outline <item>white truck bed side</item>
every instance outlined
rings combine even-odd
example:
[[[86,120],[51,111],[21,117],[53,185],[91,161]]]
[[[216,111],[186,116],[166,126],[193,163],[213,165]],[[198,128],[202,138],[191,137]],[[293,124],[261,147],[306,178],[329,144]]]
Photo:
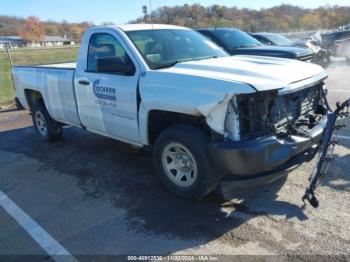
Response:
[[[13,78],[17,96],[21,104],[27,109],[30,109],[25,95],[25,90],[34,90],[41,93],[48,111],[51,117],[58,121],[75,125],[80,125],[80,121],[78,116],[73,84],[73,80],[75,71],[74,69],[58,68],[58,65],[48,65],[47,67],[41,66],[29,67],[13,67]]]
[[[63,69],[75,69],[76,67],[76,62],[70,62],[66,63],[59,63],[42,65],[34,66],[37,67],[54,68]]]

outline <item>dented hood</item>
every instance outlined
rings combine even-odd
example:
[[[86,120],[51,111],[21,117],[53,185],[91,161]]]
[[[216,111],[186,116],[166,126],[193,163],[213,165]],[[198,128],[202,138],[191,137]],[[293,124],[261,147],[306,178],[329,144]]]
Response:
[[[171,68],[164,69],[164,71],[182,74],[228,81],[240,82],[248,84],[252,86],[258,91],[264,91],[284,88],[290,90],[297,87],[299,82],[302,86],[304,81],[312,83],[323,80],[327,77],[326,71],[321,67],[311,63],[307,63],[296,60],[280,58],[256,56],[243,56],[237,55],[237,56],[217,58],[179,63]]]

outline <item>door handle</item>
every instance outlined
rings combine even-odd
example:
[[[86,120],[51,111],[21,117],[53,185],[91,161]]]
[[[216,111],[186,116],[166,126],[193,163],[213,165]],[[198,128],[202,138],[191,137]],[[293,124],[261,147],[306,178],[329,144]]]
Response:
[[[81,79],[78,83],[82,85],[88,85],[91,83],[88,81],[82,80]]]

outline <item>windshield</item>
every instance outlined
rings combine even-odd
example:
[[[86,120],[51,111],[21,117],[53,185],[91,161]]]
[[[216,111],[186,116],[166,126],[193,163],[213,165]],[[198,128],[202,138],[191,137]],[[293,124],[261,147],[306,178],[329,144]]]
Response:
[[[243,47],[250,47],[259,46],[263,44],[257,40],[253,37],[246,33],[239,30],[213,30],[212,33],[229,49],[233,49]]]
[[[276,45],[283,46],[287,46],[292,44],[293,42],[289,39],[283,36],[284,35],[276,34],[271,34],[264,36],[270,40],[270,41]]]
[[[228,54],[223,51],[215,44],[200,34],[192,30],[174,29],[159,29],[155,30],[144,30],[127,32],[127,34],[132,41],[136,46],[151,69],[158,69],[171,66],[177,63],[187,61],[206,59],[210,58],[228,56]]]

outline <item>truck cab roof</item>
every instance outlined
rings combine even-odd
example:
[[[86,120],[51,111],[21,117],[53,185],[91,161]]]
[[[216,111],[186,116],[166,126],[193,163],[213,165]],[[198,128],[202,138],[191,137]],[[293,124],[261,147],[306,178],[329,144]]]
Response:
[[[161,24],[119,24],[121,25],[109,26],[102,26],[103,29],[104,28],[108,28],[113,29],[117,28],[123,31],[127,32],[131,31],[148,30],[171,29],[190,30],[189,28],[185,28],[185,27],[171,25]],[[96,27],[92,27],[95,28],[97,28]],[[99,28],[101,28],[101,27],[97,27]]]

